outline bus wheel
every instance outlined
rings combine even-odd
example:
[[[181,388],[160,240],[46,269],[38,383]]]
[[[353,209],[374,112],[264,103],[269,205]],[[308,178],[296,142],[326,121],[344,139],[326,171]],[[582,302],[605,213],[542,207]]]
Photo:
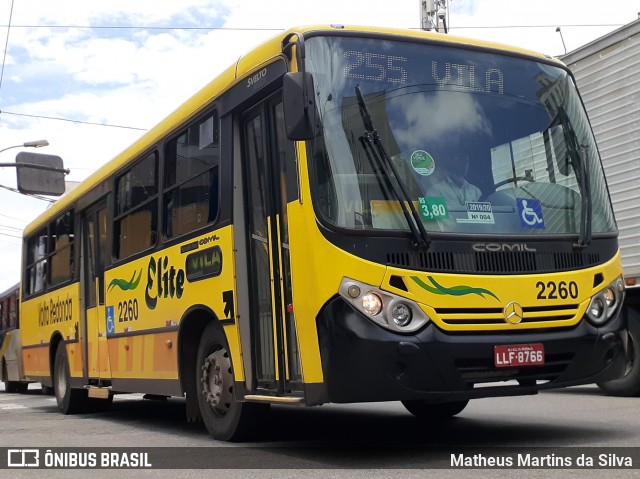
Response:
[[[406,409],[419,419],[440,420],[446,420],[460,413],[468,404],[469,400],[436,403],[420,400],[401,401]]]
[[[196,385],[199,408],[205,425],[210,435],[217,440],[239,441],[247,438],[252,427],[256,427],[260,414],[268,411],[268,405],[260,404],[253,404],[236,401],[234,390],[234,379],[233,368],[225,335],[220,325],[212,321],[205,328],[202,334],[198,350],[196,365]]]
[[[58,406],[62,413],[67,414],[73,414],[83,411],[87,398],[87,391],[83,389],[71,389],[70,375],[65,344],[60,343],[57,348],[54,363],[54,369],[53,386]]]
[[[9,381],[8,379],[8,375],[6,365],[3,361],[2,366],[2,376],[4,384],[5,390],[5,392],[9,393],[13,393],[17,392],[17,387],[15,382],[13,381]]]
[[[621,377],[606,381],[601,381],[597,382],[598,387],[609,395],[627,397],[640,396],[640,352],[638,348],[640,347],[640,327],[635,324],[630,322],[627,334],[627,361],[624,373]]]

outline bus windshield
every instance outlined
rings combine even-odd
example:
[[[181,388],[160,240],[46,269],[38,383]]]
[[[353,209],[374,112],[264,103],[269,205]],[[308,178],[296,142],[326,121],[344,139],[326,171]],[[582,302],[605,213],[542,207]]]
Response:
[[[564,69],[546,63],[489,52],[436,45],[351,37],[310,37],[306,42],[307,54],[306,69],[313,74],[317,107],[321,128],[312,146],[311,164],[313,196],[319,219],[341,229],[409,231],[411,219],[400,201],[412,202],[427,232],[524,235],[575,234],[614,232],[615,222],[601,164],[590,126],[571,77]]]

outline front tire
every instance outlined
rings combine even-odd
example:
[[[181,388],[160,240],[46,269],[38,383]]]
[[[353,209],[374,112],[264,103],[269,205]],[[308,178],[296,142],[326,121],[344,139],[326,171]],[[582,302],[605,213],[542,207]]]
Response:
[[[597,381],[598,387],[609,395],[625,397],[635,397],[640,396],[640,331],[640,327],[635,324],[630,323],[627,333],[627,359],[625,371],[621,377],[606,381]]]
[[[237,402],[235,395],[235,378],[228,345],[222,328],[217,322],[210,322],[205,328],[201,337],[196,362],[196,384],[198,404],[204,424],[210,435],[215,439],[227,441],[244,441],[255,428],[260,416],[268,412],[268,405]]]
[[[62,413],[67,414],[74,414],[84,411],[87,400],[87,391],[84,389],[71,389],[71,381],[65,343],[60,343],[57,348],[54,363],[54,369],[53,386],[58,406]]]
[[[436,403],[420,400],[410,400],[406,401],[402,401],[402,403],[408,411],[421,420],[444,421],[458,414],[466,407],[469,402],[469,400]]]

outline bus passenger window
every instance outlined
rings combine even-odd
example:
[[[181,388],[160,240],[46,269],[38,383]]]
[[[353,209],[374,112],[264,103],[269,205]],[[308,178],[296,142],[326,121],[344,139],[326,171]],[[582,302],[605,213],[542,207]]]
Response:
[[[74,216],[72,211],[69,211],[51,223],[50,230],[51,271],[50,279],[50,285],[53,286],[63,283],[69,280],[73,277],[74,245],[74,231],[73,220]]]
[[[47,259],[47,253],[46,249],[48,237],[46,227],[28,239],[27,254],[26,283],[25,288],[27,294],[34,294],[43,291],[46,283]]]
[[[216,111],[212,115],[192,126],[184,133],[167,144],[165,157],[164,182],[164,196],[163,205],[165,234],[168,238],[188,233],[214,221],[217,216],[218,207],[219,123]]]
[[[116,258],[121,259],[142,251],[156,244],[157,214],[157,154],[153,152],[116,180],[116,209],[114,221],[114,253]]]

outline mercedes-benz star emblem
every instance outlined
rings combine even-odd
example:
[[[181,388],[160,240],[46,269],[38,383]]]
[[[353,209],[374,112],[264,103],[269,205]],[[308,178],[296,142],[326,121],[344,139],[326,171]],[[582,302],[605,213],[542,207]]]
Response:
[[[509,302],[503,310],[503,315],[506,322],[512,324],[517,324],[521,322],[523,318],[523,309],[521,305],[516,302]]]

